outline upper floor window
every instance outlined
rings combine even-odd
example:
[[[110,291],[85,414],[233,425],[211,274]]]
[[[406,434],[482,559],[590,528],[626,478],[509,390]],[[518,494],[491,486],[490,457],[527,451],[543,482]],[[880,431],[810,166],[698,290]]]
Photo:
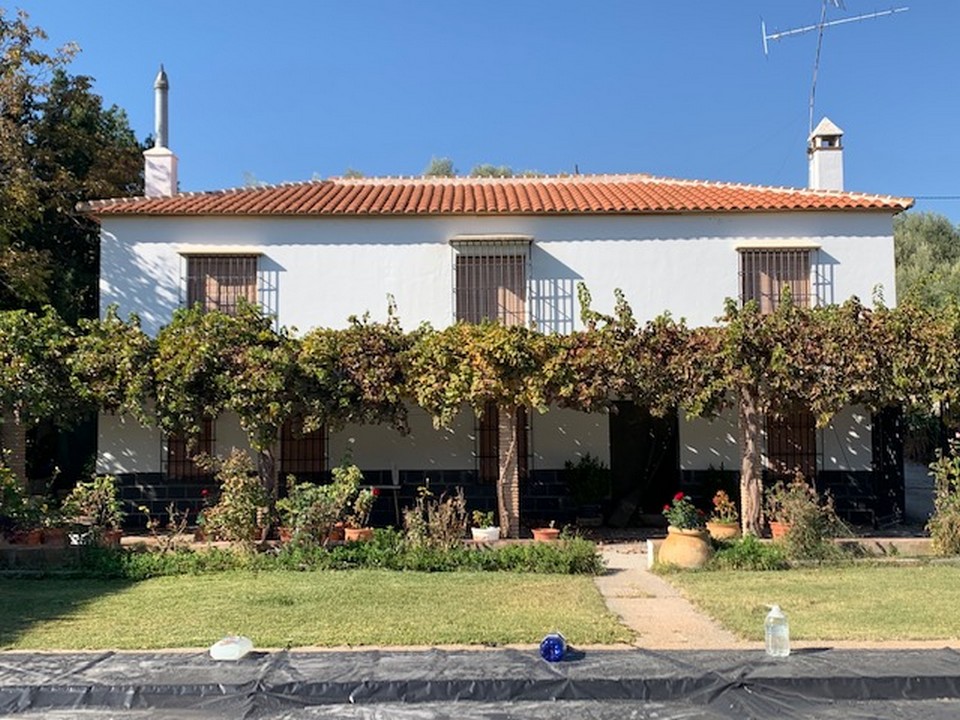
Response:
[[[454,289],[455,319],[463,321],[477,323],[487,320],[497,321],[507,325],[521,325],[527,322],[527,266],[530,238],[523,236],[457,236],[451,242],[455,250]]]
[[[258,255],[188,255],[186,259],[186,300],[188,308],[199,304],[204,311],[216,310],[229,314],[235,313],[241,299],[254,304],[257,300],[257,277]]]
[[[785,289],[789,290],[794,305],[809,306],[812,300],[810,277],[811,272],[810,257],[810,249],[740,249],[740,289],[741,303],[744,304],[751,300],[757,301],[762,313],[772,313],[779,305]]]

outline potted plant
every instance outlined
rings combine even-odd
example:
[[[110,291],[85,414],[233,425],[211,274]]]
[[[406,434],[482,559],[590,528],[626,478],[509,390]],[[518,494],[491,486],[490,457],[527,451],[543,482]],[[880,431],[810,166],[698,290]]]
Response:
[[[689,497],[679,491],[674,497],[671,503],[664,506],[663,513],[668,522],[668,534],[661,546],[658,555],[659,562],[685,568],[695,568],[702,567],[712,555],[712,549],[705,527],[705,517],[703,511],[695,507]]]
[[[725,491],[719,489],[712,499],[713,510],[706,524],[707,529],[711,537],[717,540],[726,540],[740,537],[739,517],[736,506]]]
[[[486,511],[474,510],[471,514],[471,534],[473,541],[488,543],[496,541],[500,538],[500,530],[499,526],[494,525],[494,511]]]
[[[540,527],[531,529],[534,541],[543,542],[550,542],[558,539],[560,532],[559,528],[555,528],[555,521],[551,520],[547,527]]]
[[[789,483],[779,481],[765,491],[764,503],[772,538],[779,539],[785,536],[790,530],[792,526],[810,512],[819,510],[819,500],[815,489],[805,481],[803,474],[798,472]]]
[[[378,492],[376,488],[370,489],[365,488],[359,491],[354,499],[351,512],[346,521],[344,531],[346,541],[370,541],[373,537],[373,528],[368,527],[369,517]]]
[[[281,519],[280,535],[282,541],[291,541],[301,544],[314,544],[325,545],[332,541],[339,541],[337,525],[355,489],[349,484],[336,480],[328,485],[317,485],[309,482],[299,483],[290,482],[288,495],[276,503]]]
[[[121,534],[120,527],[124,516],[118,490],[116,477],[108,475],[99,475],[88,481],[79,482],[70,492],[63,503],[63,514],[78,524],[87,526],[91,535],[95,541],[108,546],[119,545]]]

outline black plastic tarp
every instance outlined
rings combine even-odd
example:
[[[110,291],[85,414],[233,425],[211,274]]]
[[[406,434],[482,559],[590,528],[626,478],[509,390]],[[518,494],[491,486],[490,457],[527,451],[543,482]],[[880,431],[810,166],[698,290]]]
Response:
[[[572,652],[564,663],[549,664],[540,659],[535,648],[467,651],[427,650],[423,651],[289,652],[254,653],[237,662],[215,662],[205,653],[0,653],[0,714],[40,717],[263,718],[538,718],[542,717],[623,718],[811,718],[960,718],[960,654],[952,650],[912,651],[803,650],[785,659],[767,658],[762,652],[687,651],[661,652],[642,650]]]

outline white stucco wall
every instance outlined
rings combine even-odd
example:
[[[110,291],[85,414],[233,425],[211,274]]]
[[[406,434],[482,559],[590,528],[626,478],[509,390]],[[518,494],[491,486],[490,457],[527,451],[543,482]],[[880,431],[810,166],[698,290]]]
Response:
[[[545,330],[567,331],[579,325],[579,310],[575,301],[575,284],[582,279],[592,292],[595,310],[612,311],[614,288],[622,288],[638,319],[651,318],[667,310],[695,325],[710,324],[722,310],[724,298],[738,296],[738,243],[761,240],[814,242],[821,246],[815,257],[814,281],[823,302],[840,302],[855,294],[868,303],[876,286],[882,286],[887,304],[894,303],[894,267],[891,216],[885,213],[810,213],[591,217],[276,218],[105,218],[101,229],[101,304],[119,303],[122,316],[137,311],[150,334],[166,323],[181,300],[182,249],[189,246],[223,246],[261,252],[259,286],[264,307],[277,313],[281,324],[305,330],[315,326],[342,327],[349,315],[369,311],[375,319],[385,319],[388,293],[394,296],[404,328],[411,329],[424,320],[443,327],[453,318],[451,237],[462,234],[522,234],[534,237],[530,258],[529,311]]]
[[[359,467],[374,470],[461,470],[474,468],[475,438],[473,413],[467,409],[460,413],[448,428],[436,430],[428,413],[418,408],[409,408],[410,434],[404,436],[388,426],[369,426],[352,425],[329,435],[328,458],[331,466],[336,466],[348,452]]]
[[[735,409],[727,409],[713,419],[679,417],[680,468],[684,470],[694,470],[721,469],[739,471],[741,464],[736,413]]]
[[[872,414],[860,405],[843,410],[834,417],[830,424],[817,433],[820,446],[820,469],[829,471],[834,470],[866,471],[872,470]]]
[[[571,410],[552,407],[547,413],[541,414],[534,410],[529,414],[531,431],[532,469],[562,469],[566,461],[575,462],[587,454],[591,454],[610,466],[609,435],[609,416],[604,413],[581,413]]]
[[[155,427],[143,427],[137,420],[130,416],[101,414],[98,419],[98,454],[95,472],[106,474],[161,472],[161,455],[164,449],[163,433]]]

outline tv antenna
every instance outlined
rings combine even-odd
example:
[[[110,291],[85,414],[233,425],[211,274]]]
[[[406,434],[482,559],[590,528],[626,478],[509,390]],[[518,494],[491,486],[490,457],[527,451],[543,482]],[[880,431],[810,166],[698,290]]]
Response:
[[[817,31],[817,45],[814,63],[809,103],[809,132],[813,132],[814,111],[816,87],[824,30],[828,27],[888,16],[907,11],[909,7],[902,7],[868,13],[846,18],[827,21],[826,17],[828,4],[840,9],[844,9],[843,0],[822,0],[820,18],[818,23],[768,34],[765,21],[761,17],[761,27],[764,55],[769,56],[769,42],[781,40],[786,37],[804,34],[813,31]]]

